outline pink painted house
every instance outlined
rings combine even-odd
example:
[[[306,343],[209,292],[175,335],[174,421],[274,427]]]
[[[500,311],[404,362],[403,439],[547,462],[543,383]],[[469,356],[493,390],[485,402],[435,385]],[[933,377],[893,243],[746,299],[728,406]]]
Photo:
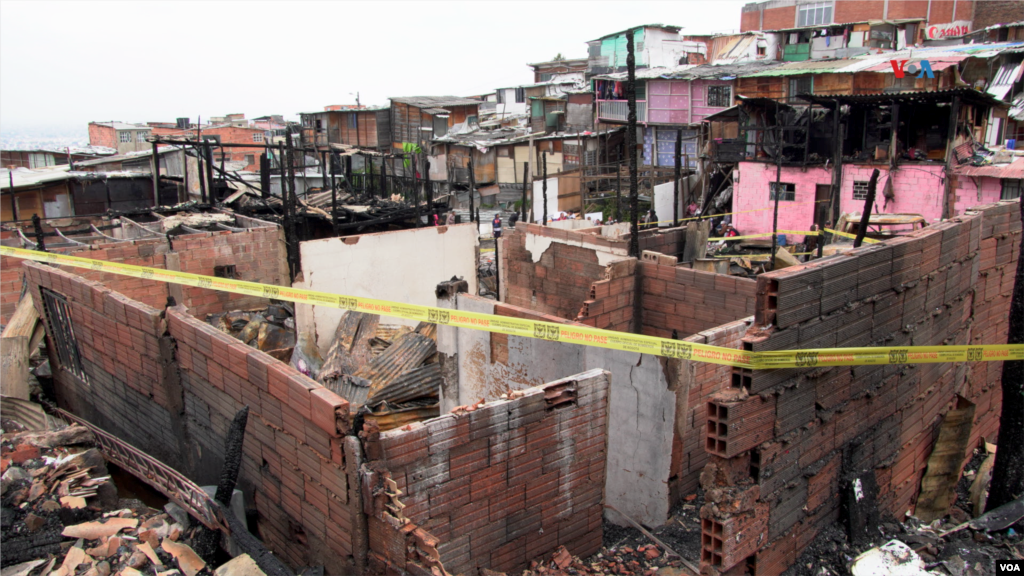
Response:
[[[990,109],[1006,104],[972,89],[964,88],[939,92],[806,97],[807,105],[777,103],[764,99],[743,101],[741,115],[737,109],[708,118],[711,124],[731,123],[732,139],[712,138],[712,159],[722,165],[734,163],[732,170],[734,225],[741,234],[771,233],[775,192],[779,195],[778,230],[807,231],[817,222],[830,226],[838,214],[827,213],[834,193],[840,213],[862,212],[872,171],[877,168],[880,173],[872,214],[917,213],[931,223],[959,213],[974,205],[1018,197],[1024,175],[1024,158],[1003,166],[972,166]],[[841,181],[838,190],[831,189],[838,154],[842,154]],[[781,174],[777,181],[777,135],[782,135]],[[791,242],[803,241],[802,235],[792,234]],[[886,198],[885,191],[891,179],[891,196]],[[833,138],[838,124],[842,140]],[[947,179],[953,183],[947,197]],[[840,118],[834,118],[835,110],[841,110]]]

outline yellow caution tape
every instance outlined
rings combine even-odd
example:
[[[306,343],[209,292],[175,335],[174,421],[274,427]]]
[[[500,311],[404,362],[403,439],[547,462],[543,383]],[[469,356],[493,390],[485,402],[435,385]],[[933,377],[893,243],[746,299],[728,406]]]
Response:
[[[770,258],[770,254],[756,254],[738,255],[732,254],[734,255],[713,255],[714,258],[746,259],[751,260],[764,260]],[[802,253],[788,253],[793,256],[802,255],[809,255],[816,254],[816,252],[804,252]]]
[[[718,237],[708,238],[708,241],[719,241],[726,240],[726,241],[743,239],[769,237],[770,237],[774,234],[770,232],[753,234],[730,237]],[[820,231],[803,231],[779,230],[775,233],[780,234],[813,236],[822,234]]]
[[[726,213],[719,213],[711,215],[699,216],[683,218],[678,219],[678,222],[681,222],[697,220],[709,220],[723,216],[729,215],[742,214],[762,211],[772,209],[767,207],[765,208]],[[649,225],[654,225],[664,223],[673,223],[673,220],[663,220],[649,223],[638,222],[640,226]]]
[[[856,239],[856,235],[827,228],[823,229],[829,233],[843,237],[852,239]],[[862,242],[871,243],[876,243],[880,242],[880,240],[864,237]]]
[[[52,253],[0,246],[0,255],[54,264],[59,264],[139,278],[313,305],[324,306],[450,326],[638,353],[752,369],[830,366],[1024,360],[1024,345],[948,346],[862,348],[753,352],[649,336],[479,313],[320,292],[125,264]]]

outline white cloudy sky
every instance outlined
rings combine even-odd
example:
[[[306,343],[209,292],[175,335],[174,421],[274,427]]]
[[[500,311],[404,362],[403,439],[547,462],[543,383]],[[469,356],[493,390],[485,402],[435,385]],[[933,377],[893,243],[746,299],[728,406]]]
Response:
[[[532,80],[526,63],[546,60],[561,52],[566,57],[585,57],[587,40],[639,24],[662,23],[683,26],[686,32],[705,33],[738,29],[742,0],[699,0],[651,2],[617,1],[336,2],[180,1],[61,2],[0,0],[0,131],[37,127],[76,128],[94,120],[153,121],[241,112],[251,117],[274,113],[294,116],[297,112],[322,109],[324,105],[350,103],[358,90],[363,104],[383,104],[388,96],[473,94]]]

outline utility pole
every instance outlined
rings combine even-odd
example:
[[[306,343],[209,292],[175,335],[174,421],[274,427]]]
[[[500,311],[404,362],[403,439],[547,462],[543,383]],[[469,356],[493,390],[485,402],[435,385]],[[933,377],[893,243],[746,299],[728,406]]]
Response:
[[[543,151],[541,159],[542,173],[542,184],[543,216],[542,225],[547,227],[548,219],[547,207],[548,203],[547,198],[547,177],[546,158],[547,152]]]
[[[679,223],[679,186],[681,175],[681,130],[677,130],[675,144],[674,157],[675,165],[673,203],[673,227],[677,227]]]
[[[527,219],[527,197],[528,175],[529,167],[528,163],[524,163],[523,176],[523,182],[521,206],[521,216],[524,223],[528,222]]]
[[[779,125],[778,100],[775,104],[776,110],[775,120],[776,122],[776,162],[777,172],[775,184],[773,222],[771,253],[771,263],[774,269],[775,258],[777,250],[777,234],[778,212],[779,204],[781,193],[781,173],[782,151],[783,147],[782,142],[784,131]]]
[[[635,78],[634,29],[626,31],[627,49],[627,85],[626,89],[628,110],[627,123],[627,150],[629,166],[629,197],[631,216],[631,232],[629,248],[629,256],[640,259],[639,243],[638,210],[637,149],[636,133],[637,127],[636,107]],[[635,326],[634,330],[639,330],[640,326]]]
[[[475,177],[472,157],[470,157],[467,164],[468,168],[469,190],[469,201],[470,221],[479,223],[478,218],[474,216],[474,205],[475,183]]]

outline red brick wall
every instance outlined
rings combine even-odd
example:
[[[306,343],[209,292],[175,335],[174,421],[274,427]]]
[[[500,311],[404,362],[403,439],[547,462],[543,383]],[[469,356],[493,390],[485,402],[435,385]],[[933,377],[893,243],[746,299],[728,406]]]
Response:
[[[379,473],[396,481],[405,516],[433,542],[447,571],[453,574],[475,574],[479,568],[508,572],[525,568],[530,560],[547,555],[562,544],[574,555],[586,557],[601,549],[602,523],[607,434],[609,373],[596,370],[520,392],[518,398],[487,403],[471,413],[445,416],[379,434],[379,446],[367,445],[367,456],[378,455],[371,464]],[[407,563],[405,539],[383,520],[384,509],[379,503],[369,523],[372,556],[381,564],[403,569]],[[552,402],[561,395],[572,396],[567,390],[574,390],[576,400],[557,406]]]
[[[216,484],[223,463],[224,439],[233,416],[244,406],[250,406],[239,485],[246,497],[247,507],[258,512],[260,538],[294,567],[323,563],[332,574],[351,572],[354,544],[360,536],[361,501],[356,474],[361,459],[358,444],[346,446],[345,435],[350,433],[348,402],[286,365],[190,316],[182,307],[159,310],[124,297],[99,284],[49,266],[28,262],[25,266],[37,308],[44,315],[40,286],[65,296],[71,312],[72,327],[88,384],[73,375],[51,354],[58,404],[173,466],[201,484]],[[52,342],[52,327],[47,327]]]
[[[346,447],[344,435],[350,433],[348,402],[289,366],[222,333],[179,309],[168,309],[168,332],[176,343],[177,360],[186,397],[185,410],[186,425],[194,442],[203,447],[194,457],[202,467],[214,469],[223,458],[223,439],[234,414],[246,404],[250,408],[239,484],[259,514],[259,535],[268,546],[294,567],[323,564],[329,573],[339,574],[351,569],[361,503],[356,475],[359,457]]]
[[[679,336],[693,334],[752,315],[754,310],[756,282],[750,279],[640,261],[640,272],[643,278],[642,306],[643,310],[643,334],[661,337],[670,337],[674,328]]]
[[[235,265],[236,279],[276,285],[281,285],[288,279],[280,277],[278,231],[276,227],[255,228],[245,233],[220,232],[178,236],[174,240],[174,249],[179,255],[179,271],[212,276],[216,266]],[[196,318],[205,318],[206,314],[261,305],[266,300],[257,297],[192,287],[182,286],[183,303]]]
[[[884,2],[864,2],[856,0],[838,0],[835,4],[833,19],[834,23],[840,23],[861,22],[874,19],[882,19],[884,11]]]
[[[740,31],[743,32],[760,30],[760,10],[755,11],[742,11]]]
[[[518,226],[515,232],[506,236],[502,242],[502,258],[506,263],[501,276],[501,281],[506,284],[507,294],[506,301],[510,304],[571,320],[576,318],[583,303],[587,298],[592,283],[604,277],[605,267],[598,263],[598,258],[592,248],[566,244],[570,238],[592,242],[595,246],[602,242],[612,242],[604,238],[561,229],[530,224]],[[555,239],[536,264],[525,246],[526,232]]]
[[[1024,20],[1024,3],[1014,0],[990,0],[975,3],[972,31],[983,29],[994,24],[1015,22]],[[958,14],[960,9],[958,4]]]
[[[50,251],[86,258],[165,269],[167,255],[177,255],[180,271],[213,276],[215,266],[236,265],[237,279],[279,285],[287,279],[281,277],[278,227],[252,228],[245,232],[221,232],[179,236],[172,239],[173,247],[169,247],[166,239],[138,240],[130,242],[98,244],[82,248],[57,248]],[[109,273],[101,273],[83,268],[67,267],[72,272],[88,279],[95,280],[123,295],[154,307],[162,308],[171,292],[168,284]],[[177,303],[186,305],[197,317],[203,318],[206,314],[258,305],[263,299],[244,295],[182,286],[183,301]],[[16,307],[21,293],[22,279],[21,259],[4,257],[0,259],[0,322],[6,323]]]
[[[889,0],[888,15],[888,19],[915,18],[926,18],[928,14],[928,0]]]
[[[611,264],[607,269],[605,279],[593,283],[587,298],[580,308],[576,321],[586,325],[602,329],[630,332],[633,324],[633,308],[636,290],[636,259],[630,259]]]
[[[788,6],[790,7],[771,8],[764,10],[762,29],[767,30],[772,30],[793,28],[796,23],[796,10],[795,6]]]
[[[716,493],[702,513],[710,527],[727,531],[744,526],[760,507],[767,507],[767,538],[751,547],[741,543],[718,552],[705,550],[705,565],[713,574],[753,557],[757,575],[780,573],[823,528],[838,517],[837,479],[873,474],[879,487],[878,502],[881,513],[899,517],[914,505],[937,424],[960,395],[976,405],[971,448],[983,437],[993,441],[998,426],[1000,362],[981,362],[762,370],[748,374],[733,369],[729,390],[711,398],[711,404],[728,408],[708,412],[708,430],[727,430],[727,434],[709,434],[706,445],[711,453],[705,488],[729,486],[734,490]],[[759,277],[755,327],[743,338],[746,349],[763,350],[956,344],[994,344],[1006,342],[1006,318],[1021,235],[1019,204],[1007,201],[890,241]]]
[[[223,127],[206,129],[202,130],[203,135],[219,135],[221,143],[230,144],[254,144],[253,134],[263,134],[264,130],[260,129],[227,126]],[[246,165],[245,170],[259,172],[259,156],[266,150],[262,148],[253,148],[233,147],[222,149],[229,159],[235,161],[244,161],[246,155],[254,156],[253,163]],[[215,149],[214,156],[216,162],[220,156],[219,151]]]
[[[89,139],[90,145],[95,146],[100,146],[117,149],[118,145],[114,128],[90,123],[88,127]]]

